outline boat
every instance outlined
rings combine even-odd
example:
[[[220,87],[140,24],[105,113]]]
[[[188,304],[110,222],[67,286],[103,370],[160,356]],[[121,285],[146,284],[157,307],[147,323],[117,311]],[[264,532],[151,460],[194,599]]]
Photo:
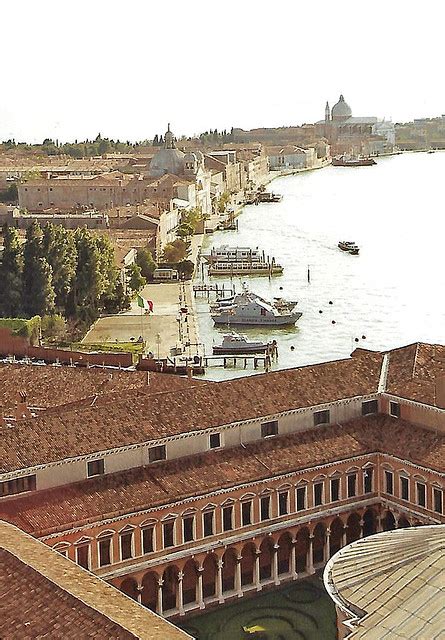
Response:
[[[260,251],[257,246],[256,250],[248,247],[234,247],[227,245],[220,245],[222,246],[212,248],[210,254],[204,255],[208,262],[212,264],[216,262],[241,262],[245,261],[254,262],[266,262],[266,257],[264,251]]]
[[[258,248],[254,249],[247,247],[233,247],[226,245],[212,248],[210,254],[204,256],[209,264],[208,273],[210,276],[214,275],[246,275],[250,274],[259,275],[280,275],[283,271],[283,267],[277,263],[273,257],[266,256],[264,251],[260,251]]]
[[[268,344],[263,342],[249,342],[246,337],[235,333],[225,334],[221,345],[213,345],[213,355],[243,355],[265,353],[268,347]]]
[[[350,253],[352,255],[358,255],[359,253],[359,247],[354,243],[356,242],[348,241],[339,241],[338,243],[338,247],[343,251]]]
[[[376,164],[376,161],[372,158],[368,156],[367,157],[363,156],[350,156],[345,154],[340,156],[336,156],[332,158],[332,165],[335,166],[353,167],[364,166],[371,166]]]
[[[211,309],[211,316],[215,324],[254,326],[266,326],[281,327],[293,325],[298,321],[302,314],[296,310],[297,302],[287,301],[281,298],[276,298],[273,302],[269,302],[249,290],[244,283],[242,292],[235,295],[231,302],[227,301],[222,304],[214,304]]]
[[[258,195],[258,201],[260,202],[269,203],[273,203],[280,202],[282,199],[282,195],[264,191],[265,192],[259,192]]]

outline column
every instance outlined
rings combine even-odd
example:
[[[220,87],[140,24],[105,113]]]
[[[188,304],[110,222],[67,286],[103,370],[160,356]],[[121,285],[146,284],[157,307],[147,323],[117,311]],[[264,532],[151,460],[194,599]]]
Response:
[[[235,573],[235,589],[237,593],[238,598],[242,597],[243,595],[242,586],[241,565],[241,561],[242,557],[241,556],[237,556],[236,560]]]
[[[217,563],[217,577],[216,594],[218,598],[218,602],[220,603],[224,603],[223,590],[222,569],[224,564],[222,559],[219,559]]]
[[[307,562],[307,570],[308,574],[314,574],[315,572],[313,564],[313,543],[314,535],[310,533],[309,538],[309,546]]]
[[[292,541],[291,553],[290,562],[290,566],[292,578],[293,580],[297,580],[298,576],[296,562],[296,538],[293,538]]]
[[[137,584],[137,601],[140,605],[142,602],[142,592],[144,588],[140,580],[141,579],[138,579]]]
[[[262,590],[262,586],[260,582],[260,556],[261,552],[258,548],[255,551],[254,579],[254,581],[257,592],[258,591]]]
[[[159,578],[158,581],[157,605],[157,611],[155,612],[162,616],[163,614],[163,604],[162,587],[164,582],[163,578]]]
[[[348,526],[346,525],[343,526],[342,538],[341,543],[342,547],[346,546],[347,542],[347,530]]]
[[[382,524],[382,518],[380,514],[376,516],[376,533],[381,532],[383,531]]]
[[[361,518],[359,522],[360,526],[360,532],[359,537],[362,538],[363,538],[364,534],[364,520],[362,519]]]
[[[201,564],[197,569],[198,573],[197,594],[197,598],[198,604],[200,609],[204,609],[205,607],[203,595],[203,574],[204,568]]]
[[[279,585],[280,583],[278,572],[278,553],[279,545],[275,543],[272,561],[272,576],[275,585]]]
[[[323,557],[324,563],[328,563],[327,562],[331,556],[330,539],[330,537],[331,533],[329,528],[326,529],[326,530],[324,546],[323,553]]]
[[[184,574],[181,570],[180,572],[179,570],[177,579],[178,581],[177,603],[177,607],[180,615],[184,615],[185,613],[183,603],[183,580]]]

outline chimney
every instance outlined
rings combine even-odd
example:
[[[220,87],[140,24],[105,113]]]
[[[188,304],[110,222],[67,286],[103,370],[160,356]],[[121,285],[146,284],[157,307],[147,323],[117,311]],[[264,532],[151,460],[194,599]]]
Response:
[[[193,377],[193,368],[191,367],[187,367],[187,376],[190,381]]]
[[[17,421],[33,417],[28,407],[26,402],[27,400],[27,396],[26,392],[19,392],[20,400],[16,408],[15,416]]]
[[[435,388],[436,406],[441,409],[445,409],[445,376],[441,376],[436,378],[435,383]]]

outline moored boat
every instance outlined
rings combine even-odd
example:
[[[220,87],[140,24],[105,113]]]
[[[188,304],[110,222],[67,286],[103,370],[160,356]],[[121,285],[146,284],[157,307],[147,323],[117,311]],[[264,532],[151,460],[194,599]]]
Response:
[[[360,157],[344,155],[332,157],[332,165],[335,166],[353,167],[366,166],[371,166],[376,164],[376,162],[373,158],[369,157]]]
[[[269,302],[250,291],[245,285],[242,292],[235,295],[232,301],[222,304],[213,306],[211,310],[211,316],[215,324],[254,326],[266,326],[283,327],[295,324],[302,314],[296,310],[297,302],[288,302],[280,298],[273,302]]]
[[[356,242],[348,241],[339,241],[338,243],[338,247],[343,251],[350,253],[352,255],[358,255],[359,253],[359,247],[354,243]]]
[[[213,355],[244,355],[265,353],[268,347],[268,344],[263,342],[249,342],[246,337],[235,333],[225,334],[221,345],[213,345]]]

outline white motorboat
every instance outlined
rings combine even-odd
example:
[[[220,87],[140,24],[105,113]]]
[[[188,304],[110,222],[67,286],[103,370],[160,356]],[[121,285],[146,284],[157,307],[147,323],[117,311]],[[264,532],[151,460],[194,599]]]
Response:
[[[249,342],[246,337],[235,333],[225,334],[221,345],[213,345],[213,355],[241,355],[265,353],[269,344],[262,342]]]

